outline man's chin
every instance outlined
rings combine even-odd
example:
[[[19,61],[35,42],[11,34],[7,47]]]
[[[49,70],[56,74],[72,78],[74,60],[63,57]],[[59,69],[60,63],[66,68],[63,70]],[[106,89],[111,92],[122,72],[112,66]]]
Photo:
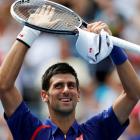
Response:
[[[59,115],[67,116],[73,113],[74,111],[75,110],[68,108],[70,109],[66,108],[61,109],[57,110],[56,109],[57,113],[61,114]]]

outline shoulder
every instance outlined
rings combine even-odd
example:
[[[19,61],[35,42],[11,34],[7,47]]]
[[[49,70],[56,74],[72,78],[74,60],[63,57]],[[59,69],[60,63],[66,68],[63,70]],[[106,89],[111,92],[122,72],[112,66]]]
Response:
[[[96,115],[85,122],[85,124],[93,123],[98,124],[96,123],[100,123],[106,120],[106,121],[111,119],[115,119],[115,115],[112,107],[111,107],[107,110],[105,110],[100,113],[96,114]]]
[[[28,107],[25,102],[22,102],[16,110],[11,117],[7,117],[5,114],[4,116],[6,120],[12,134],[14,139],[30,139],[32,135],[36,130],[36,129],[42,125],[42,123],[35,115],[31,113],[30,109]]]
[[[90,119],[85,122],[86,123],[81,124],[80,129],[85,132],[90,135],[95,135],[95,137],[103,137],[104,139],[104,140],[108,139],[106,140],[113,139],[117,139],[122,133],[128,125],[128,121],[125,125],[121,125],[118,120],[114,112],[112,107],[111,106],[108,110],[104,110],[104,111],[96,115]]]

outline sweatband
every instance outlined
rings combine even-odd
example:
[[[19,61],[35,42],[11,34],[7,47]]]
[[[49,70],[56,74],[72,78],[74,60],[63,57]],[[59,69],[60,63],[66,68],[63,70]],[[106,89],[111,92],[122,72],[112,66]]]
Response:
[[[39,31],[26,26],[24,26],[21,32],[18,34],[17,39],[18,40],[25,44],[28,48],[30,48],[35,40],[40,34],[42,32]]]
[[[125,52],[122,48],[115,46],[114,46],[112,51],[110,55],[112,60],[113,60],[114,64],[119,65],[120,65],[125,62],[128,58],[127,54]]]

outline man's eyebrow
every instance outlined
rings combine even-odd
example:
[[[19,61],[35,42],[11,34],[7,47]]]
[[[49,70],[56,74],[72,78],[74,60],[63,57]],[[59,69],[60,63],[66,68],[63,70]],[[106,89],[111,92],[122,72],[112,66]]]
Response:
[[[54,83],[54,85],[57,84],[76,84],[76,82],[74,81],[62,82],[64,81],[58,81]]]

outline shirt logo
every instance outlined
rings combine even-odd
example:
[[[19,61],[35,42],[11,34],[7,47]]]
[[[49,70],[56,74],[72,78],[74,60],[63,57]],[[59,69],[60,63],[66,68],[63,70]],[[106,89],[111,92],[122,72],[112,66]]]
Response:
[[[83,134],[80,135],[80,136],[75,139],[77,140],[83,140]]]
[[[19,34],[20,37],[22,38],[24,35],[23,34]]]
[[[93,51],[93,49],[91,48],[89,48],[89,53],[92,53]]]

